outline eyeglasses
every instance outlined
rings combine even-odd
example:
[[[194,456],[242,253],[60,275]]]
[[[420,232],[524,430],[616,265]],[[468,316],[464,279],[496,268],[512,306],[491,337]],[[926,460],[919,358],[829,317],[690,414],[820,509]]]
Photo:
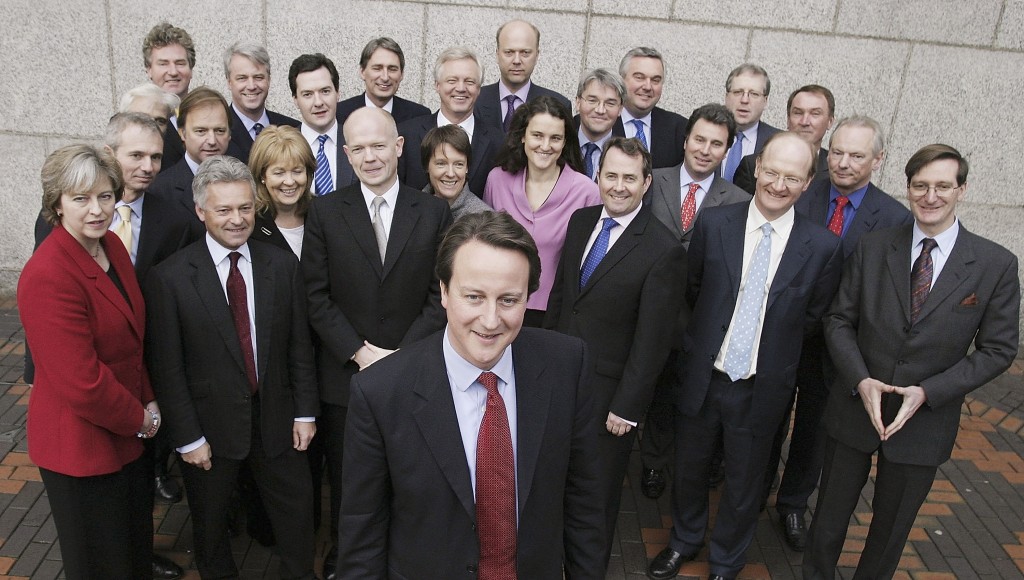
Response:
[[[790,175],[783,175],[771,170],[764,169],[760,173],[769,179],[771,184],[777,184],[780,178],[781,178],[784,184],[788,188],[794,188],[802,186],[806,181],[806,179]]]
[[[934,185],[923,183],[913,183],[908,186],[909,191],[916,196],[926,196],[932,189],[939,196],[945,196],[960,188],[960,185],[953,185],[945,183]]]
[[[737,89],[729,91],[729,94],[735,98],[740,99],[746,95],[749,99],[754,100],[758,100],[766,96],[761,92],[750,90],[746,90]]]

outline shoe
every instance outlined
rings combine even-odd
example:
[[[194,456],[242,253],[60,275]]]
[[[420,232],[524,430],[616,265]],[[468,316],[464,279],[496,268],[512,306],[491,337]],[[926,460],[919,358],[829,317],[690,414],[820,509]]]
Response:
[[[178,564],[163,556],[154,553],[152,560],[152,575],[154,579],[173,580],[179,578],[184,574],[183,570]]]
[[[666,547],[653,559],[649,566],[647,573],[648,577],[657,580],[661,580],[673,578],[677,576],[682,564],[693,559],[693,555],[688,556],[676,551],[670,547]]]
[[[182,499],[182,491],[175,479],[167,475],[155,476],[155,494],[156,498],[169,503],[179,503]]]
[[[803,516],[800,514],[792,513],[790,514],[780,514],[780,522],[785,540],[788,546],[793,550],[797,552],[803,552],[806,544],[806,536],[807,532]]]
[[[335,580],[336,578],[338,556],[336,547],[332,547],[324,560],[323,573],[324,580]]]
[[[721,575],[714,574],[710,574],[708,578],[708,580],[734,580],[733,578],[721,576]]]
[[[663,470],[655,469],[645,469],[642,472],[641,487],[643,495],[651,499],[656,499],[660,497],[664,491],[666,486],[666,479]]]

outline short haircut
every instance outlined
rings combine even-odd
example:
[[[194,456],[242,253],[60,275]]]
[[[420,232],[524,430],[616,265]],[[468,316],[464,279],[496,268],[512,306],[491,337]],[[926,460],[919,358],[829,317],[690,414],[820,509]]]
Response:
[[[151,82],[146,82],[127,91],[122,97],[119,104],[119,112],[127,112],[136,99],[148,99],[153,101],[160,102],[168,108],[169,116],[173,115],[175,110],[180,106],[181,99],[175,94],[165,91]]]
[[[786,109],[787,115],[792,107],[793,101],[798,94],[806,92],[820,95],[826,99],[828,106],[828,113],[830,118],[834,117],[835,111],[835,99],[833,93],[827,88],[823,86],[815,84],[810,84],[801,87],[792,92],[789,96],[787,102]]]
[[[883,131],[881,125],[875,120],[868,116],[855,114],[844,118],[837,122],[831,133],[829,140],[829,148],[831,148],[832,141],[840,128],[846,126],[867,128],[873,130],[872,156],[877,157],[885,148],[885,143]]]
[[[227,102],[221,93],[207,86],[201,86],[189,92],[182,100],[178,112],[178,125],[179,129],[184,129],[187,124],[187,118],[192,111],[200,107],[219,104],[223,109],[230,126],[231,112]]]
[[[257,64],[266,67],[268,76],[270,73],[271,66],[269,53],[265,47],[254,42],[238,41],[233,44],[224,51],[223,56],[223,62],[225,78],[230,78],[230,72],[229,67],[232,57],[236,55],[244,57]]]
[[[537,48],[539,49],[541,34],[538,28],[533,23],[523,20],[515,19],[503,23],[497,30],[495,37],[495,43],[496,47],[500,47],[500,35],[506,26],[514,22],[518,22],[526,24],[532,29],[535,35]]]
[[[907,185],[909,186],[913,178],[927,165],[933,162],[948,159],[958,162],[957,185],[962,186],[967,180],[969,169],[968,161],[957,149],[945,144],[930,144],[920,149],[909,159],[905,168],[905,174],[907,178]]]
[[[471,241],[476,240],[489,246],[521,253],[527,258],[529,265],[528,295],[536,291],[540,284],[541,262],[535,241],[521,224],[505,212],[484,211],[477,213],[462,215],[447,231],[438,248],[435,272],[439,280],[448,288],[452,277],[455,258],[458,249]]]
[[[422,167],[429,168],[430,161],[437,150],[443,145],[448,145],[466,157],[467,168],[472,164],[472,149],[469,137],[465,130],[457,125],[451,124],[434,128],[427,132],[421,143],[420,148]]]
[[[576,94],[577,99],[582,97],[583,93],[591,82],[596,82],[603,86],[613,89],[618,96],[621,102],[625,102],[626,93],[626,89],[621,77],[604,68],[598,68],[589,70],[584,72],[579,81]]]
[[[770,78],[766,70],[761,66],[751,63],[744,63],[733,69],[729,74],[726,80],[725,86],[726,92],[730,92],[734,78],[742,74],[749,74],[763,77],[765,81],[764,97],[768,97],[771,89],[771,83]]]
[[[619,68],[619,73],[620,77],[625,78],[626,74],[626,69],[631,59],[638,57],[654,58],[660,61],[667,77],[667,69],[662,54],[657,50],[653,48],[640,46],[632,49],[627,52],[620,61]]]
[[[115,152],[120,147],[122,134],[130,127],[138,127],[143,130],[153,132],[163,142],[163,132],[158,124],[153,118],[146,114],[134,112],[126,112],[122,113],[117,113],[110,118],[106,130],[103,142]]]
[[[445,64],[452,61],[466,59],[472,59],[477,66],[479,72],[478,79],[479,84],[483,85],[484,70],[480,60],[476,53],[472,50],[463,46],[457,46],[448,48],[439,54],[435,62],[434,71],[433,71],[435,83],[440,81],[442,69]]]
[[[216,183],[244,182],[248,184],[255,204],[256,197],[256,186],[249,168],[241,161],[233,157],[225,155],[216,155],[208,158],[201,163],[193,180],[192,189],[194,203],[200,208],[205,208],[209,185]]]
[[[652,174],[652,158],[646,147],[643,146],[637,138],[627,138],[616,136],[611,138],[607,141],[600,157],[599,170],[603,168],[605,157],[610,150],[617,149],[629,157],[634,158],[640,157],[642,164],[642,174],[645,179]]]
[[[365,69],[372,55],[379,49],[383,49],[392,52],[398,56],[399,60],[400,71],[404,72],[406,62],[403,50],[397,42],[391,38],[387,37],[379,37],[368,42],[363,49],[360,58],[359,65],[360,69]]]
[[[41,169],[42,195],[42,217],[50,226],[55,225],[61,220],[57,212],[63,194],[86,193],[96,186],[101,179],[105,178],[109,180],[117,202],[122,198],[124,185],[121,167],[111,152],[102,146],[81,143],[62,147],[47,156]]]
[[[527,165],[527,158],[525,152],[524,140],[530,120],[536,115],[547,114],[563,122],[564,144],[557,163],[561,167],[569,166],[578,173],[584,173],[584,164],[578,141],[577,131],[574,127],[571,112],[559,100],[547,95],[543,95],[525,103],[515,110],[505,142],[495,158],[495,165],[512,174],[524,169]]]
[[[324,66],[329,72],[334,88],[337,91],[339,87],[339,75],[336,67],[332,60],[321,53],[302,54],[294,60],[290,66],[288,78],[290,88],[293,99],[296,95],[296,79],[299,74],[309,72],[313,72]]]
[[[286,126],[270,126],[263,130],[254,142],[249,158],[249,167],[255,183],[257,207],[258,211],[266,210],[272,218],[277,216],[277,209],[265,183],[265,175],[269,168],[276,163],[286,163],[302,165],[306,171],[306,186],[296,202],[296,212],[298,216],[305,216],[313,196],[312,192],[316,162],[308,143],[297,128]]]
[[[771,135],[765,142],[765,144],[761,151],[757,154],[756,159],[761,160],[765,152],[769,150],[769,145],[778,140],[788,139],[792,138],[796,141],[805,145],[810,159],[809,170],[807,175],[808,179],[813,179],[816,173],[817,156],[817,152],[813,145],[807,142],[796,133],[788,131],[781,131]]]
[[[193,41],[188,32],[181,28],[176,27],[165,21],[153,27],[145,37],[143,41],[143,51],[144,65],[147,70],[152,66],[151,57],[153,49],[177,44],[182,46],[186,53],[186,57],[190,68],[195,68],[196,54]]]
[[[709,103],[694,109],[688,121],[685,131],[686,138],[688,138],[697,121],[702,119],[713,124],[726,127],[728,134],[726,144],[727,149],[732,146],[737,132],[737,125],[733,114],[726,106],[716,103]]]

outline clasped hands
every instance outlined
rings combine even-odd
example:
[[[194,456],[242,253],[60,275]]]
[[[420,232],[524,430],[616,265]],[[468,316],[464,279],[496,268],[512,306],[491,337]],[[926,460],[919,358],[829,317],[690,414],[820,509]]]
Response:
[[[872,378],[865,378],[858,385],[857,389],[865,409],[868,414],[872,424],[882,441],[887,440],[902,428],[905,424],[928,399],[923,388],[919,386],[913,386],[903,387],[887,384]],[[881,408],[882,393],[892,393],[903,397],[902,403],[893,421],[887,427],[883,422]]]
[[[358,364],[360,372],[366,368],[381,359],[396,351],[375,346],[364,339],[363,346],[353,355],[352,360]]]

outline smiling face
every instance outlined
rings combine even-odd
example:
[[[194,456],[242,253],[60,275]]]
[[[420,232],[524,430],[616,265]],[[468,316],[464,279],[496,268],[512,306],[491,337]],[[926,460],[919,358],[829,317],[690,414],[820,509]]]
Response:
[[[639,56],[631,58],[627,64],[623,80],[626,87],[626,101],[625,106],[634,117],[639,118],[646,116],[659,102],[662,95],[664,79],[664,67],[661,59]]]
[[[728,130],[727,126],[713,123],[702,118],[695,122],[684,144],[684,164],[687,171],[692,178],[697,181],[702,181],[712,174],[718,168],[726,153],[727,149]]]
[[[323,134],[330,130],[336,121],[336,110],[338,98],[338,92],[333,83],[330,71],[325,67],[321,67],[313,71],[296,74],[295,85],[296,87],[294,101],[301,114],[304,123],[318,133]]]
[[[125,202],[133,201],[150,186],[155,176],[160,172],[162,164],[163,144],[162,136],[149,129],[145,129],[137,125],[129,125],[119,136],[120,143],[113,152],[121,167],[123,178],[125,183],[123,198]]]
[[[192,78],[192,68],[189,64],[185,48],[178,43],[164,46],[152,48],[150,60],[150,66],[145,70],[151,81],[165,91],[174,94],[182,98],[188,93],[190,82]]]
[[[385,193],[397,179],[397,164],[403,150],[404,138],[399,136],[390,115],[381,109],[363,107],[353,112],[346,121],[344,127],[345,144],[344,149],[353,168],[360,182],[377,195]]]
[[[297,159],[281,159],[267,167],[262,178],[270,195],[271,200],[278,209],[293,206],[300,200],[305,193],[308,180],[307,169],[305,165]]]
[[[209,157],[226,153],[230,139],[230,132],[229,123],[224,106],[213,102],[193,108],[187,115],[185,125],[178,130],[188,155],[195,161],[201,163]]]
[[[538,38],[530,25],[520,21],[515,21],[507,24],[503,27],[499,36],[496,55],[502,81],[508,89],[514,92],[519,90],[530,80],[539,56]]]
[[[90,191],[62,194],[56,209],[60,216],[60,223],[79,243],[88,248],[104,237],[112,220],[116,198],[109,178],[101,175]]]
[[[565,145],[565,124],[563,120],[546,113],[538,113],[529,120],[523,139],[523,143],[528,166],[528,171],[536,173],[551,169],[557,162]]]
[[[428,172],[429,181],[435,195],[451,203],[459,196],[465,186],[468,169],[467,157],[450,145],[443,143],[434,151],[431,157]]]
[[[958,162],[953,159],[939,159],[925,165],[910,179],[908,187],[908,198],[911,210],[919,228],[929,237],[933,237],[943,232],[953,225],[956,218],[956,206],[965,196],[967,183],[957,186]]]
[[[755,170],[756,183],[754,201],[757,208],[766,220],[773,221],[786,213],[797,201],[810,182],[810,172],[813,167],[814,155],[810,147],[797,136],[787,134],[771,141],[765,148],[756,163]]]
[[[378,48],[372,54],[365,67],[360,69],[360,76],[364,82],[367,96],[379,107],[383,107],[395,94],[398,90],[404,74],[401,67],[401,62],[397,54],[385,48]]]
[[[591,141],[595,141],[608,134],[619,117],[622,107],[622,102],[616,89],[593,80],[585,87],[581,96],[576,98],[576,105],[580,115],[580,123],[584,133]]]
[[[807,142],[819,147],[826,132],[831,126],[834,119],[829,110],[828,100],[823,95],[813,92],[802,92],[794,95],[788,114],[788,130],[797,134]]]
[[[270,74],[267,67],[241,55],[236,54],[231,57],[229,64],[229,72],[227,81],[234,107],[240,112],[252,118],[258,118],[262,115],[270,86]]]
[[[750,72],[745,72],[735,76],[732,80],[729,91],[726,92],[725,105],[734,114],[738,131],[743,131],[751,127],[759,121],[768,102],[768,98],[766,94],[766,80],[764,76]]]
[[[207,185],[205,208],[196,208],[199,219],[204,222],[206,230],[215,241],[226,249],[234,250],[245,244],[253,230],[255,211],[255,196],[248,182],[242,181],[214,182]]]
[[[643,173],[643,160],[641,156],[631,157],[617,147],[612,147],[604,154],[598,183],[603,204],[610,217],[616,218],[626,215],[633,211],[640,205],[652,179],[650,175],[644,178]]]
[[[435,85],[437,91],[440,98],[440,108],[443,115],[452,123],[460,123],[471,115],[480,90],[480,72],[475,61],[469,58],[447,61],[442,65],[439,77]]]

